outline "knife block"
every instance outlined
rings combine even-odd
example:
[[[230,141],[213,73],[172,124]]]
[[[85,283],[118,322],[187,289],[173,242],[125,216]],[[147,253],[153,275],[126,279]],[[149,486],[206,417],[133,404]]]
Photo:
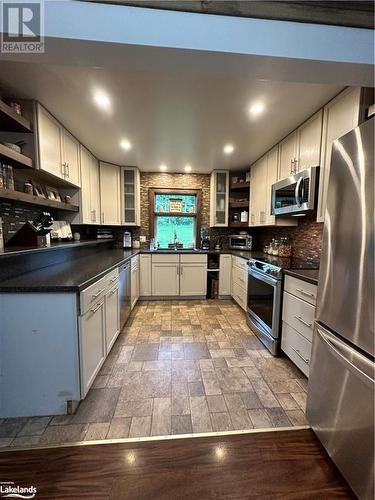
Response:
[[[26,222],[10,239],[7,243],[7,246],[28,246],[47,247],[47,240],[46,235],[49,233],[51,229],[43,229],[39,230],[30,222]]]

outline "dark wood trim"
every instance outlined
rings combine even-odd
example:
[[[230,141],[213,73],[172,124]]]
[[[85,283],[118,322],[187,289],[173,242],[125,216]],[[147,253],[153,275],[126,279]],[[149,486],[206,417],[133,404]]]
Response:
[[[154,211],[155,199],[155,194],[179,194],[196,195],[196,214],[187,214],[169,213],[165,213],[162,215],[170,216],[183,216],[196,217],[196,246],[197,248],[200,244],[201,212],[201,208],[202,190],[198,189],[164,188],[149,188],[149,215],[150,225],[149,230],[150,234],[150,238],[155,238],[155,215],[160,215],[162,214],[158,214]]]
[[[334,25],[374,29],[374,3],[370,1],[350,1],[302,0],[296,1],[276,0],[243,0],[239,1],[215,0],[123,0],[86,0],[98,3],[110,3],[120,5],[168,10],[191,12],[202,14],[210,14],[286,21]]]
[[[12,200],[28,204],[39,206],[44,206],[60,210],[75,212],[79,212],[79,207],[75,205],[68,203],[51,200],[33,195],[25,193],[19,191],[4,189],[0,189],[0,199],[5,199]]]

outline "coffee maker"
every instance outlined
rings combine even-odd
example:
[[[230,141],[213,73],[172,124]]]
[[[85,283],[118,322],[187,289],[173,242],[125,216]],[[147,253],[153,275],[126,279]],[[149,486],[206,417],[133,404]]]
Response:
[[[208,251],[210,250],[210,242],[209,229],[206,227],[202,227],[200,231],[201,242],[200,246],[201,250]]]

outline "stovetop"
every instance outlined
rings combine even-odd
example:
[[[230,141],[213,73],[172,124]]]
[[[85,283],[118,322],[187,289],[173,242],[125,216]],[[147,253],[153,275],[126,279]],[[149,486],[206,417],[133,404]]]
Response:
[[[255,269],[259,272],[269,275],[277,279],[282,279],[283,270],[314,270],[319,269],[319,265],[315,262],[301,259],[268,255],[261,252],[253,252],[248,262],[249,267]]]

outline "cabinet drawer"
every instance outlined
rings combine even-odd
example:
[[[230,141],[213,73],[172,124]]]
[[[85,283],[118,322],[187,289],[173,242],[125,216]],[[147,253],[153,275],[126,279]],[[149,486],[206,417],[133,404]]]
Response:
[[[141,256],[137,255],[131,258],[131,269],[139,268],[140,258],[140,257]]]
[[[308,340],[312,343],[312,337],[314,325],[315,307],[312,305],[294,296],[287,292],[284,292],[283,299],[283,310],[282,317],[283,321],[300,333]]]
[[[81,292],[80,297],[80,304],[81,314],[85,314],[90,307],[91,307],[103,296],[107,289],[114,285],[114,284],[118,278],[118,268],[117,268],[107,274],[102,278]]]
[[[180,254],[180,260],[181,264],[184,263],[191,263],[206,264],[207,262],[207,254]]]
[[[247,259],[241,258],[243,257],[234,256],[233,259],[233,265],[234,265],[242,269],[247,271],[248,268],[247,263]]]
[[[245,270],[234,265],[233,270],[233,282],[236,283],[246,290],[247,290],[247,284],[248,274],[247,269]]]
[[[281,345],[282,349],[300,370],[308,377],[309,373],[309,367],[311,356],[311,348],[312,344],[304,337],[286,323],[283,321]]]
[[[180,258],[179,254],[152,254],[152,262],[155,263],[179,263]]]
[[[311,304],[315,305],[316,303],[317,290],[317,286],[294,277],[287,275],[286,274],[285,279],[284,290],[302,299]]]
[[[233,283],[232,290],[232,296],[235,301],[239,304],[242,309],[246,311],[247,294],[245,289],[240,285],[237,283]]]

